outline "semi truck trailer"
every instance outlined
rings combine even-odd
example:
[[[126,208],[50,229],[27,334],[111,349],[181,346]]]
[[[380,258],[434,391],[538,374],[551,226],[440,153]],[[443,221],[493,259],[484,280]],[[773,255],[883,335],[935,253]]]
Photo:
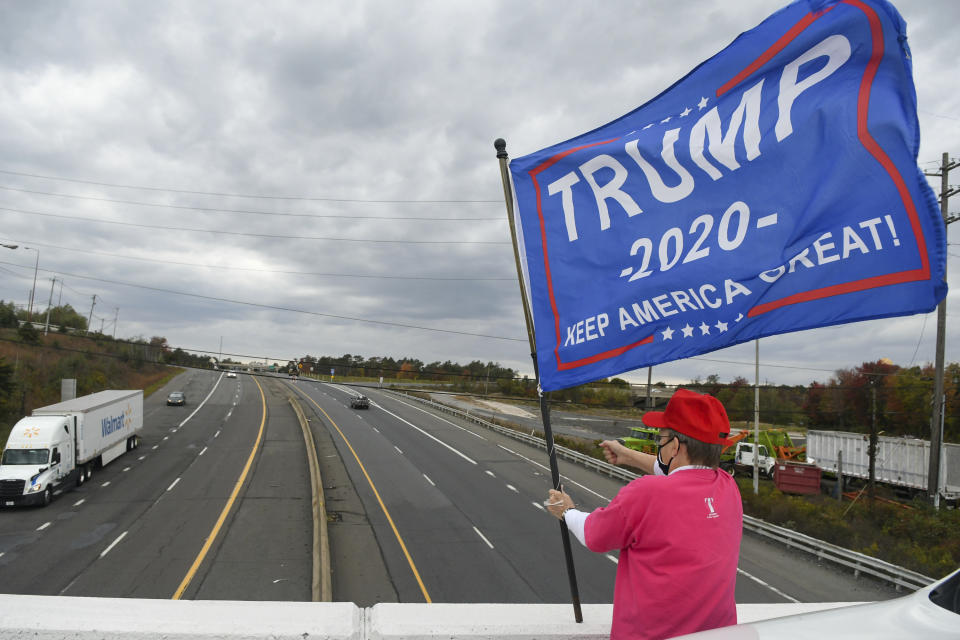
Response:
[[[930,454],[930,442],[926,440],[902,437],[878,436],[878,445],[875,460],[875,481],[901,488],[910,493],[927,492]],[[809,430],[806,443],[808,461],[813,460],[824,472],[836,474],[841,465],[843,477],[852,477],[864,480],[869,479],[869,436],[865,434],[834,431]],[[944,443],[940,465],[940,495],[947,500],[957,500],[960,496],[960,444]]]
[[[46,505],[59,493],[90,480],[95,469],[107,464],[139,444],[138,434],[143,425],[143,390],[107,390],[36,409],[16,423],[11,431],[0,461],[0,506],[7,507],[28,504]]]

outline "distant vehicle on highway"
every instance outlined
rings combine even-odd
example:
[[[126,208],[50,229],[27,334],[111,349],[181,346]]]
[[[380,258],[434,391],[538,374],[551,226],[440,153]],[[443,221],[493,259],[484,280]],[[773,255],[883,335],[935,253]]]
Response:
[[[169,394],[167,400],[167,405],[181,406],[185,406],[185,394],[180,391],[174,391]]]
[[[226,375],[227,378],[236,378],[237,376],[236,372],[232,371],[228,371]]]
[[[351,398],[350,403],[351,408],[360,409],[368,409],[370,405],[369,404],[369,400],[366,396],[358,395]]]

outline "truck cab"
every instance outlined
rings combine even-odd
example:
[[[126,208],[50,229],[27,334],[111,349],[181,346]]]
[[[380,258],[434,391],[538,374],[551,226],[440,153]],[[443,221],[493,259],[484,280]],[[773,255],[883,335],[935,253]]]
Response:
[[[759,459],[758,464],[760,472],[767,477],[772,477],[776,466],[776,459],[770,455],[766,446],[762,444],[758,445],[748,442],[738,442],[736,445],[736,450],[734,458],[734,469],[742,471],[752,470],[754,463],[755,448],[757,450]]]
[[[0,506],[13,506],[25,504],[49,504],[58,488],[76,477],[76,465],[73,434],[70,421],[61,416],[33,416],[21,419],[13,428],[0,462]]]

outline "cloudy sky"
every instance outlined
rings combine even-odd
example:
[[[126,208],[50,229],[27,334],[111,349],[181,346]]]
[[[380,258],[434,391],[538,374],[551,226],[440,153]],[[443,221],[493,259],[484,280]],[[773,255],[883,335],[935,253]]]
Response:
[[[36,306],[45,308],[54,276],[60,280],[53,296],[87,314],[96,295],[92,327],[122,337],[159,335],[184,348],[231,354],[274,360],[344,353],[455,361],[488,360],[532,372],[493,141],[503,136],[512,156],[524,155],[606,123],[647,101],[785,3],[781,0],[462,2],[453,1],[201,2],[4,2],[0,32],[0,241],[38,249],[0,249],[0,298],[26,304],[39,251]],[[761,379],[794,384],[827,379],[835,369],[885,357],[903,366],[933,362],[936,313],[811,331],[761,340]],[[922,139],[919,163],[934,171],[943,152],[960,156],[960,106],[955,65],[960,4],[952,0],[898,0],[912,46]],[[654,368],[654,378],[676,383],[717,372],[723,380],[754,376],[752,343]],[[952,225],[948,280],[960,283],[960,225]],[[959,360],[960,334],[947,336],[947,361]],[[948,305],[957,314],[960,295],[951,292]]]

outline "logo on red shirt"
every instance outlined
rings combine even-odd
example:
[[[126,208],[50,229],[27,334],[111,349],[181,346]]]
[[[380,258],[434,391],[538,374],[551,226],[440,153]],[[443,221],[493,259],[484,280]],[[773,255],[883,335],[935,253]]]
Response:
[[[708,497],[703,499],[708,509],[708,513],[707,518],[715,518],[719,517],[719,515],[714,508],[713,501],[714,503],[714,497]]]

